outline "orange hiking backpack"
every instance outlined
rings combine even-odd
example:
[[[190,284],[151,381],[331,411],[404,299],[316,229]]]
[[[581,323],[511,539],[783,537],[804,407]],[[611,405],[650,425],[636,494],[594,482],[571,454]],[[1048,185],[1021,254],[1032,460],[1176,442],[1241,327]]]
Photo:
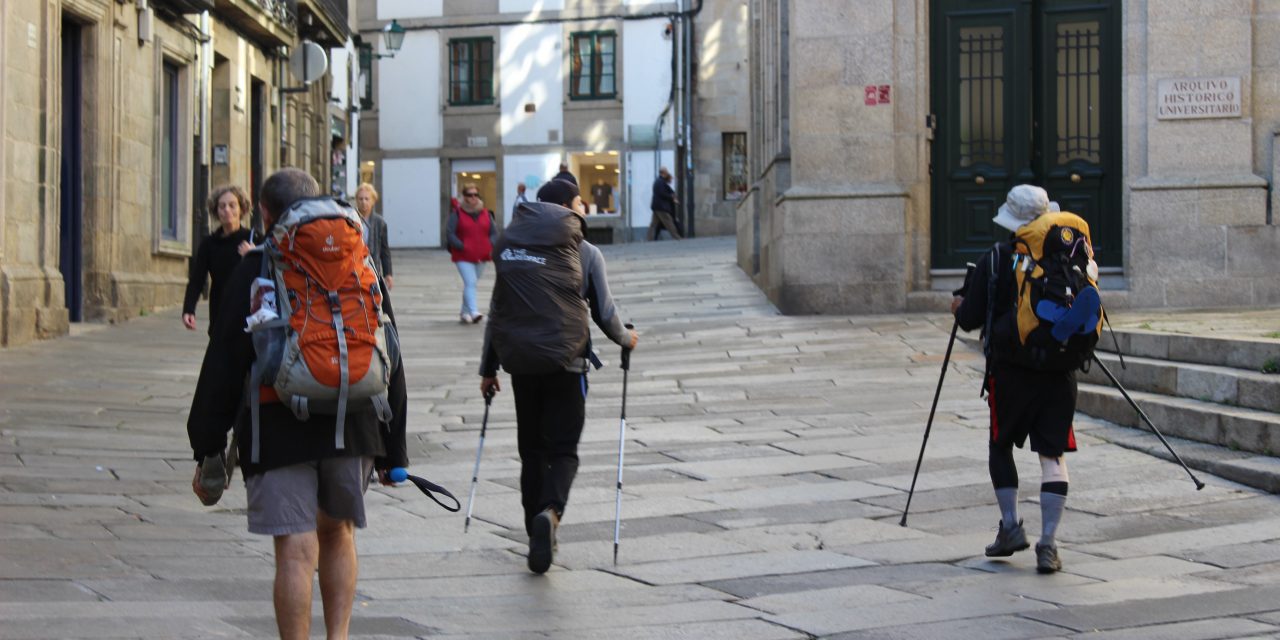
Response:
[[[365,227],[357,212],[344,202],[327,197],[300,200],[284,212],[264,244],[262,270],[253,295],[255,302],[273,294],[277,318],[251,325],[257,357],[251,374],[252,462],[258,462],[258,405],[274,396],[304,422],[313,414],[336,416],[335,447],[345,448],[345,417],[348,411],[374,407],[380,421],[389,422],[392,416],[387,396],[391,372],[399,359],[399,347],[395,329],[384,312],[381,279],[363,240]]]
[[[998,322],[995,340],[1002,343],[1004,354],[1017,364],[1039,370],[1064,371],[1081,368],[1090,361],[1102,330],[1105,317],[1097,284],[1097,271],[1088,223],[1076,214],[1067,212],[1044,213],[1017,230],[1012,241],[1013,253],[1012,260],[1016,286],[1015,307],[1011,312],[1004,312],[1003,322]]]

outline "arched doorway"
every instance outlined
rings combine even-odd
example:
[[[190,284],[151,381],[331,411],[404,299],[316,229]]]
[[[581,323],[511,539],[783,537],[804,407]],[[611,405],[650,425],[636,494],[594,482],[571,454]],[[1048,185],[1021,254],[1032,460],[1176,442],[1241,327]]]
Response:
[[[1005,233],[990,222],[1012,185],[1028,183],[1044,186],[1063,209],[1083,216],[1091,225],[1100,265],[1120,266],[1122,257],[1121,14],[1121,0],[932,0],[931,67],[932,109],[937,121],[932,156],[933,201],[932,266],[936,269],[958,268],[978,257]]]

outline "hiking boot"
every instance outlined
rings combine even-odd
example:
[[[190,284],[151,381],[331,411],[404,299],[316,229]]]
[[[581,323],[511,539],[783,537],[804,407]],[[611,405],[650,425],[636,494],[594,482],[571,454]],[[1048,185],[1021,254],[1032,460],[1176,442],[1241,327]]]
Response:
[[[1001,520],[1000,522],[996,540],[985,548],[985,555],[989,557],[1007,557],[1018,551],[1024,550],[1029,547],[1021,519],[1013,528],[1006,530]]]
[[[1061,570],[1062,564],[1055,545],[1046,545],[1038,544],[1034,547],[1037,559],[1037,572],[1043,574],[1049,574]]]
[[[537,574],[544,574],[550,567],[556,547],[555,533],[558,526],[558,518],[554,509],[548,508],[534,517],[532,525],[532,533],[530,539],[530,547],[527,561],[529,570]]]
[[[200,465],[200,486],[206,492],[207,498],[201,500],[205,506],[213,506],[219,501],[229,481],[228,469],[224,452],[220,452],[215,455],[207,456]]]

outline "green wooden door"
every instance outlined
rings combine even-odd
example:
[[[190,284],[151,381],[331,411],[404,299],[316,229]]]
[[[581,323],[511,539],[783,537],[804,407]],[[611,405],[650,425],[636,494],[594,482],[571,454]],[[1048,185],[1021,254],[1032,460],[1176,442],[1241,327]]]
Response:
[[[933,0],[932,27],[932,88],[936,127],[932,157],[933,207],[932,263],[934,268],[957,268],[973,260],[1006,234],[991,221],[1012,185],[1027,183],[1044,186],[1063,209],[1083,215],[1093,228],[1100,265],[1120,265],[1120,52],[1118,0]]]

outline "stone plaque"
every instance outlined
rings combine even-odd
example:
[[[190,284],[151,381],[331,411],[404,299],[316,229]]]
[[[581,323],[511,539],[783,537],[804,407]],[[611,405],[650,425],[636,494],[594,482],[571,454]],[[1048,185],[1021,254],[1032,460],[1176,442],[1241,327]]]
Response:
[[[1157,116],[1159,120],[1220,118],[1241,118],[1242,112],[1241,81],[1239,77],[1214,77],[1210,78],[1185,78],[1165,79],[1158,81]]]

